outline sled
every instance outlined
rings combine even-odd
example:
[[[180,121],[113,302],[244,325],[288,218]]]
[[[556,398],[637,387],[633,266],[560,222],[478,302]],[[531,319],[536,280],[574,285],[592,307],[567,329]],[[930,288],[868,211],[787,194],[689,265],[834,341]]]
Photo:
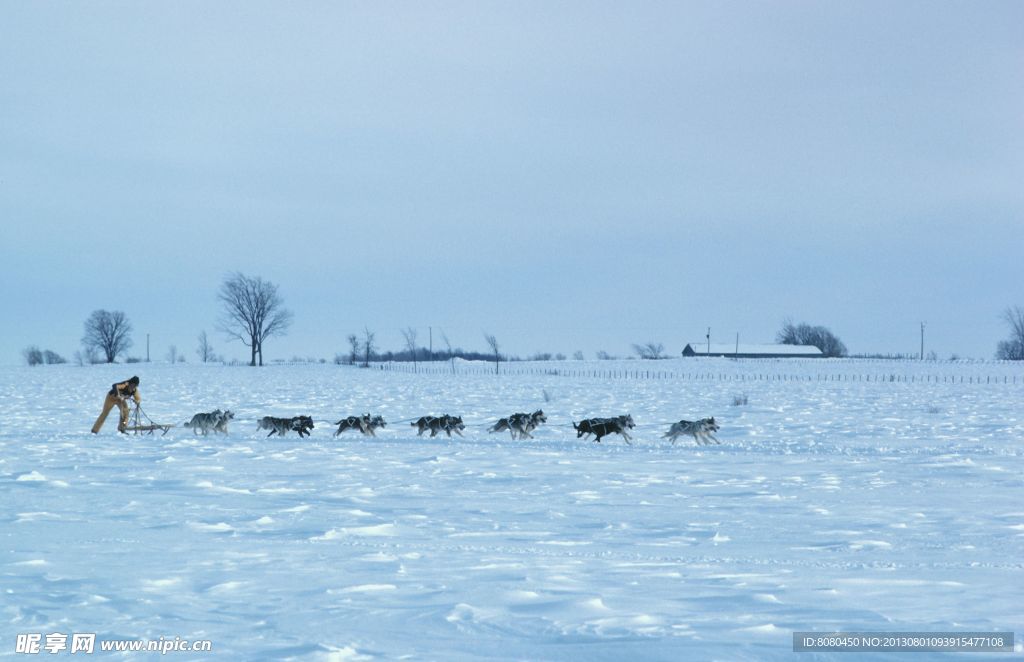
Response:
[[[143,434],[151,434],[157,430],[162,430],[162,436],[166,435],[167,431],[173,427],[173,424],[161,424],[155,423],[142,409],[137,403],[133,409],[129,418],[130,424],[124,427],[124,433]]]
[[[150,434],[157,430],[162,430],[162,435],[166,435],[167,431],[175,425],[150,423],[145,425],[130,425],[125,427],[125,432],[128,433],[140,434],[138,433]]]

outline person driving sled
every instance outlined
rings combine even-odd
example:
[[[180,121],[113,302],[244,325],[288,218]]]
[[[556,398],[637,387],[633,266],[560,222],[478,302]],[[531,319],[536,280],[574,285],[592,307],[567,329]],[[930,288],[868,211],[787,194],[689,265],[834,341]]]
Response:
[[[92,428],[92,433],[97,434],[103,425],[108,414],[115,405],[120,408],[120,421],[118,427],[118,432],[125,433],[129,415],[127,400],[132,397],[137,406],[140,402],[140,397],[138,392],[139,376],[133,376],[129,379],[120,383],[113,384],[106,396],[102,411]]]

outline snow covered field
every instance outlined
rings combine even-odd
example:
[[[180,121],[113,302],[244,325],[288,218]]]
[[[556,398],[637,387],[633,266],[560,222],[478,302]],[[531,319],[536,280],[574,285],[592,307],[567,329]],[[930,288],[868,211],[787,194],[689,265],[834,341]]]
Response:
[[[618,364],[623,370],[706,371],[735,379],[636,379],[526,375],[417,375],[325,365],[246,367],[147,364],[87,367],[0,368],[0,657],[15,656],[15,637],[23,633],[97,633],[97,639],[212,640],[214,655],[228,659],[716,659],[821,659],[829,656],[792,653],[792,631],[1016,630],[1019,657],[1024,611],[1024,373],[1018,365],[698,360]],[[115,411],[98,437],[88,433],[108,387],[138,373],[145,412],[157,421],[180,424],[196,412],[228,407],[237,413],[228,436],[196,436],[178,426],[166,435],[117,435]],[[994,375],[1011,383],[735,380],[736,375]],[[629,412],[637,422],[632,447],[613,435],[600,444],[577,440],[570,421]],[[674,446],[658,439],[672,420],[716,415],[723,445],[699,448],[683,438]],[[258,416],[309,414],[318,423],[311,438],[267,438],[255,429]],[[543,407],[549,418],[531,441],[485,431],[500,416]],[[465,417],[465,438],[416,438],[408,419],[447,412]],[[365,411],[383,415],[390,424],[372,440],[350,432],[334,439],[332,421]],[[210,654],[173,653],[171,659],[207,659]],[[731,404],[743,392],[749,404]]]

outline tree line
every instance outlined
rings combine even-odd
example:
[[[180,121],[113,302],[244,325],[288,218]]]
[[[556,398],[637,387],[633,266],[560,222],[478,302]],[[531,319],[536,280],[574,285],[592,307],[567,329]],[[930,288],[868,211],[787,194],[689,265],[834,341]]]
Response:
[[[250,350],[250,366],[264,365],[264,344],[269,338],[286,335],[294,316],[285,306],[277,285],[263,279],[236,272],[226,277],[217,293],[222,312],[217,327],[228,339],[238,341]],[[376,342],[376,333],[365,327],[362,334],[348,334],[348,352],[335,354],[335,363],[366,366],[375,361],[418,362],[424,359],[450,361],[454,370],[456,358],[473,361],[493,361],[498,373],[501,361],[519,361],[520,357],[502,355],[497,337],[485,332],[483,336],[489,352],[469,351],[453,347],[446,334],[440,333],[444,348],[424,348],[418,342],[418,331],[412,327],[400,330],[406,344],[402,349],[381,351]],[[93,312],[85,321],[81,350],[75,353],[75,363],[113,363],[119,356],[132,363],[140,360],[124,355],[132,346],[132,325],[123,311],[109,311],[101,309]],[[845,344],[828,328],[786,319],[776,337],[776,343],[815,346],[827,357],[845,357],[849,355]],[[996,359],[1024,361],[1024,308],[1015,306],[1006,309],[1000,318],[1009,326],[1010,337],[997,343]],[[22,351],[23,358],[28,365],[67,363],[66,359],[55,352],[32,345]],[[667,358],[664,343],[650,341],[631,345],[638,358],[654,360]],[[202,362],[223,361],[215,352],[204,329],[199,335],[196,353]],[[564,360],[566,355],[538,352],[526,360]],[[171,363],[185,360],[173,344],[166,355]],[[602,350],[595,353],[599,360],[618,358]],[[583,352],[575,351],[572,359],[583,360]]]

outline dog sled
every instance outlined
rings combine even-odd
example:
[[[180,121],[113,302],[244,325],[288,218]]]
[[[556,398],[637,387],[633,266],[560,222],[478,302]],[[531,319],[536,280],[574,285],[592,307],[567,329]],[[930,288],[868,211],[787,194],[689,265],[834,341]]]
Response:
[[[143,434],[151,434],[159,429],[164,436],[175,425],[171,424],[160,424],[153,421],[141,408],[138,404],[135,404],[129,416],[129,420],[124,429],[124,433]]]

